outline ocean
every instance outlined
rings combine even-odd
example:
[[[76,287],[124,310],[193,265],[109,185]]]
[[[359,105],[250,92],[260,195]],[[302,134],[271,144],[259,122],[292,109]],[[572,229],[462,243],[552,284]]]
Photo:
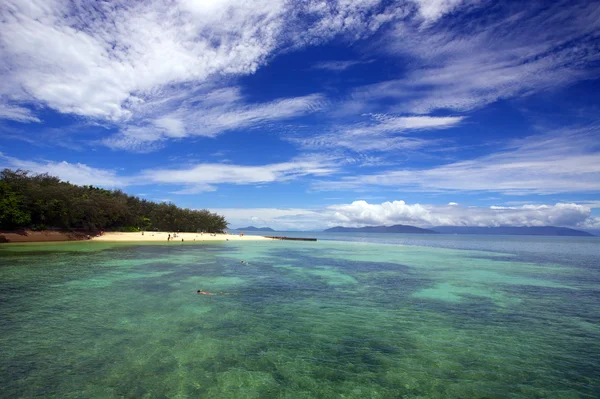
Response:
[[[147,244],[118,244],[83,242],[0,246],[0,398],[11,398],[541,398],[600,398],[600,237],[562,237],[296,233],[319,238],[317,242],[284,241]],[[197,295],[199,289],[213,295]]]

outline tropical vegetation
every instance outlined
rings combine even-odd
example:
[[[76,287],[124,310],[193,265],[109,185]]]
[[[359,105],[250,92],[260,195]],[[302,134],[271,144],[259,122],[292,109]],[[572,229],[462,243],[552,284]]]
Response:
[[[198,231],[219,232],[227,228],[227,223],[224,217],[206,210],[196,210],[181,208],[171,203],[157,203],[129,195],[120,190],[109,190],[93,186],[80,186],[65,182],[56,177],[45,174],[33,174],[27,171],[4,169],[0,174],[0,229],[13,229],[28,228],[34,230],[43,230],[51,228],[94,231],[102,230],[125,231],[138,231],[148,230],[194,232]]]

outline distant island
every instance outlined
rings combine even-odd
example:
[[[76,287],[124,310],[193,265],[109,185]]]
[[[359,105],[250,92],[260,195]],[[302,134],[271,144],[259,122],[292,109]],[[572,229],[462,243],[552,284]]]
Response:
[[[452,226],[438,226],[431,229],[444,234],[462,234],[485,235],[525,235],[548,236],[595,236],[592,234],[587,232],[564,227],[548,226],[524,227],[511,226],[489,227]]]
[[[247,231],[261,231],[272,232],[276,231],[271,228],[267,227],[263,227],[247,226],[249,227],[244,227],[235,229],[235,230],[240,231],[244,230]]]
[[[395,225],[391,226],[369,226],[358,228],[350,228],[346,227],[338,226],[324,230],[324,232],[353,232],[376,233],[396,233],[419,234],[438,234],[438,232],[428,229],[420,228],[412,226],[406,225]]]

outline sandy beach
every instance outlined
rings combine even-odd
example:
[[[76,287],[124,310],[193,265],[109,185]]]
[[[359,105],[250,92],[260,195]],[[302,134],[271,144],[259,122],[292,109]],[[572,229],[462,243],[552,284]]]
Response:
[[[92,238],[93,241],[118,242],[167,242],[170,233],[173,242],[180,242],[183,240],[184,242],[215,241],[245,241],[268,240],[268,238],[261,236],[242,236],[230,234],[191,233],[177,233],[177,237],[173,239],[173,233],[165,232],[144,232],[143,235],[139,232],[132,233],[126,232],[106,232],[101,236]]]
[[[79,232],[45,231],[38,231],[24,230],[19,232],[11,231],[0,231],[0,243],[54,242],[63,241],[89,241],[87,233]],[[173,233],[165,232],[144,232],[144,235],[140,232],[131,233],[129,232],[105,232],[102,236],[90,238],[92,241],[115,242],[168,242],[169,233],[173,237]],[[218,241],[245,241],[268,240],[268,238],[261,236],[242,236],[230,234],[188,233],[178,233],[176,238],[171,238],[173,242],[185,242]]]

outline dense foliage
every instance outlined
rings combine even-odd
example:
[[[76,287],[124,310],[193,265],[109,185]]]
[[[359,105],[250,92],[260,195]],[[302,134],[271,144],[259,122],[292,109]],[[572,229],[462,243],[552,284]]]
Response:
[[[183,209],[169,203],[156,203],[126,194],[119,190],[108,190],[92,186],[79,186],[66,182],[47,174],[31,174],[25,171],[4,169],[0,174],[0,228],[5,229],[28,228],[39,230],[50,228],[97,230],[110,230],[129,231],[148,230],[194,232],[198,231],[219,232],[227,228],[227,223],[223,216],[204,210]]]

